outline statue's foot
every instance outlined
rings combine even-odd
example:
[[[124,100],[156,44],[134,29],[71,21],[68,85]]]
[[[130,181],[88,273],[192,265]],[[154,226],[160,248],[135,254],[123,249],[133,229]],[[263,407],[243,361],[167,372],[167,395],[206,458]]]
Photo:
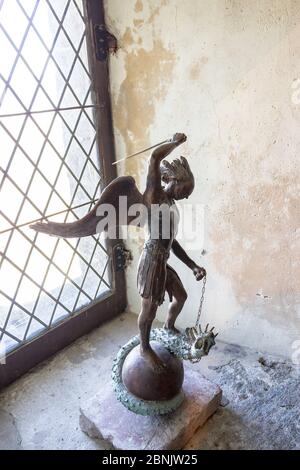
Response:
[[[149,348],[150,349],[144,350],[141,349],[141,354],[146,361],[147,361],[151,368],[157,372],[160,372],[164,370],[166,366],[164,362],[157,356],[153,350]]]
[[[181,334],[181,333],[174,325],[170,325],[166,323],[164,325],[164,329],[168,330],[169,331],[174,334]]]

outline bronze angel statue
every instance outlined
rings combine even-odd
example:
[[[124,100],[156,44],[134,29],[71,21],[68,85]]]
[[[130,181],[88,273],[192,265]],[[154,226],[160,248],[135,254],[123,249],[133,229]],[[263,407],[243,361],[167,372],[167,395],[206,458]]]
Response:
[[[178,223],[178,214],[175,201],[190,197],[194,187],[194,178],[188,163],[184,156],[170,163],[163,159],[186,140],[186,136],[182,133],[176,133],[170,140],[156,148],[152,153],[149,160],[146,188],[142,195],[138,189],[132,176],[122,176],[115,179],[105,188],[93,209],[83,218],[71,223],[40,222],[30,227],[37,231],[60,237],[83,237],[99,233],[99,223],[104,217],[104,211],[99,211],[103,206],[109,204],[113,206],[117,212],[117,220],[124,224],[134,223],[135,215],[119,215],[119,196],[126,196],[128,205],[141,204],[146,210],[146,224],[148,233],[139,262],[137,278],[138,291],[141,297],[141,309],[138,319],[138,324],[140,336],[140,353],[152,368],[158,370],[165,366],[162,360],[151,347],[150,340],[151,327],[158,308],[163,302],[167,291],[170,301],[164,328],[174,334],[179,333],[175,326],[175,322],[183,307],[187,297],[184,287],[176,271],[167,263],[171,250],[188,268],[192,270],[196,280],[200,281],[206,274],[206,270],[191,259],[176,239],[176,231]],[[164,230],[161,218],[161,211],[157,217],[153,217],[152,207],[163,206],[169,211],[168,218],[168,230]]]

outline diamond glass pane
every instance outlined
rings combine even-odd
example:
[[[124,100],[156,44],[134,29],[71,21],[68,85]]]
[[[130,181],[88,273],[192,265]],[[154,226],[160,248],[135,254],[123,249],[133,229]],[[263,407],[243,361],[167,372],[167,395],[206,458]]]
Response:
[[[99,198],[99,166],[91,94],[91,81],[88,64],[82,0],[1,0],[0,31],[0,138],[1,142],[0,201],[0,351],[15,349],[57,323],[64,321],[110,289],[108,270],[108,257],[104,242],[96,237],[81,239],[59,239],[36,233],[29,228],[29,224],[44,217],[60,222],[77,220],[91,209],[91,200]]]

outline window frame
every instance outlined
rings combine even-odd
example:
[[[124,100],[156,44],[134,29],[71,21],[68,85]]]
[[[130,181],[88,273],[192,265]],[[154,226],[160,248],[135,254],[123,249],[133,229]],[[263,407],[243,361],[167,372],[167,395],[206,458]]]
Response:
[[[109,269],[111,285],[111,290],[105,293],[94,302],[81,309],[70,317],[65,319],[18,348],[7,354],[4,365],[0,363],[0,389],[12,382],[36,365],[54,354],[71,343],[78,338],[86,334],[106,321],[111,319],[124,311],[127,304],[124,269],[115,270],[116,260],[116,248],[122,245],[122,241],[117,240],[107,240],[106,248],[109,254]],[[106,30],[103,0],[83,0],[86,28],[87,47],[89,67],[92,80],[92,87],[95,103],[94,113],[99,160],[100,175],[102,185],[106,186],[117,176],[116,167],[112,164],[115,160],[115,153],[112,118],[111,101],[109,86],[109,59],[108,54],[99,61],[96,56],[95,28],[100,25]]]

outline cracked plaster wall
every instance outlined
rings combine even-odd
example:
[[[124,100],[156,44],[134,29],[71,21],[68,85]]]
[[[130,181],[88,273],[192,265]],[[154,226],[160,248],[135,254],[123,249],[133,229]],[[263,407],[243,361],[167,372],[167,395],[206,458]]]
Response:
[[[114,126],[117,156],[119,158],[171,136],[176,131],[185,132],[189,139],[179,154],[187,156],[195,176],[196,187],[189,202],[202,204],[204,208],[203,236],[199,233],[199,246],[189,254],[208,270],[207,291],[202,319],[216,325],[222,340],[292,357],[294,341],[300,339],[299,289],[299,187],[300,59],[300,2],[295,0],[155,0],[105,0],[108,28],[118,38],[119,50],[110,60]],[[189,297],[178,324],[183,328],[194,322],[200,297],[200,285],[195,283],[192,274],[172,257],[171,262],[182,278]],[[128,244],[135,258],[127,273],[129,309],[139,313],[139,298],[136,291],[136,269],[142,241],[134,238],[135,232],[131,229]],[[119,166],[119,174],[132,174],[140,188],[144,187],[148,156],[142,155]],[[158,315],[162,318],[167,308],[165,304]],[[185,224],[193,224],[192,216]]]

